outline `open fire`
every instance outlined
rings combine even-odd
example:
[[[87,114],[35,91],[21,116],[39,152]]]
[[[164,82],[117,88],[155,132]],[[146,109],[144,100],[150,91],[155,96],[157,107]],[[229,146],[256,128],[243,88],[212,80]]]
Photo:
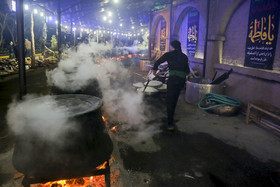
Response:
[[[105,181],[105,175],[101,175],[99,176],[95,176],[87,177],[72,179],[62,180],[50,182],[45,183],[31,184],[30,187],[102,187],[106,186]]]
[[[117,124],[113,124],[109,123],[107,119],[103,116],[102,117],[102,118],[106,127],[107,128],[111,131],[109,132],[113,132],[116,133],[117,132],[117,128],[120,124],[115,125]]]
[[[95,176],[86,177],[69,179],[62,180],[52,181],[44,183],[31,184],[30,187],[104,187],[106,186],[105,175],[99,175]],[[97,167],[95,168],[98,170],[106,169],[107,160],[104,163]],[[115,159],[112,157],[111,161],[113,161]]]
[[[77,178],[67,179],[62,180],[52,181],[44,183],[31,184],[30,187],[105,187],[106,185],[105,175],[97,175],[93,176]],[[112,132],[116,132],[116,129],[117,125],[112,126],[104,116],[102,116],[102,118],[106,127]],[[107,161],[105,161],[105,162],[97,167],[95,168],[98,170],[104,170],[106,169]],[[112,181],[110,182],[113,182],[118,178],[119,174],[115,174]],[[112,156],[109,164],[110,166],[114,160],[115,160],[113,156]]]

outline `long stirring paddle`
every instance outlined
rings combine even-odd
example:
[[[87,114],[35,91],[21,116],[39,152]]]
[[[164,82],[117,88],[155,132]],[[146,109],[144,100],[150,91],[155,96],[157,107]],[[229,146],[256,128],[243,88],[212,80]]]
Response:
[[[151,75],[150,73],[154,73],[150,71],[152,71],[151,69],[148,74],[149,75],[148,78],[148,80],[143,90],[144,93],[150,81],[149,76]]]
[[[146,89],[150,81],[150,80],[149,78],[143,90],[144,93]]]

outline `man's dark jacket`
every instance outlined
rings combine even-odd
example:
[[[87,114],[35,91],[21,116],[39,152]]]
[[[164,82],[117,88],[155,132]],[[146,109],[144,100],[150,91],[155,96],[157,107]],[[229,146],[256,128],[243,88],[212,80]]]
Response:
[[[187,74],[190,72],[188,62],[188,57],[180,50],[179,49],[169,52],[166,53],[156,61],[153,67],[153,70],[158,70],[158,66],[162,63],[166,61],[168,62],[169,70],[169,71],[173,71],[172,70],[185,72]]]

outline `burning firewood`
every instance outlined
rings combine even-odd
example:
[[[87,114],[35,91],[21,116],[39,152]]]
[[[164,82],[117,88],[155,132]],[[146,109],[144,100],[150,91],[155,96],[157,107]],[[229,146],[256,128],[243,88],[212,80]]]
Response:
[[[75,184],[84,185],[85,184],[85,180],[82,178],[77,178],[74,183]]]
[[[105,169],[106,167],[107,162],[106,160],[103,164],[95,168],[99,170],[101,169]]]
[[[102,187],[106,186],[105,182],[105,178],[104,175],[99,175],[101,176],[95,176],[79,178],[74,179],[62,180],[50,182],[45,183],[31,184],[30,187],[68,187]]]
[[[17,172],[15,173],[13,178],[15,179],[13,180],[19,179],[24,177],[24,174],[19,172]]]

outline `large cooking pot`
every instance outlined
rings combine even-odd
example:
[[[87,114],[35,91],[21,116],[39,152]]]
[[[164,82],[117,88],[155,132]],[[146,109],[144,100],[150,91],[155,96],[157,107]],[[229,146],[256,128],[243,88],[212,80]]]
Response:
[[[75,87],[68,86],[68,88],[64,88],[64,89],[54,84],[52,85],[51,89],[51,93],[56,95],[61,94],[82,94],[95,96],[101,98],[102,98],[102,92],[99,85],[98,81],[95,79],[91,79],[87,81],[87,85],[85,85],[78,89],[73,88]],[[72,85],[73,80],[70,79],[69,78],[65,84]]]
[[[197,105],[202,98],[208,93],[224,94],[226,86],[223,84],[210,84],[211,80],[209,79],[197,78],[194,78],[187,80],[186,84],[185,101],[188,103],[195,105]]]
[[[105,128],[100,109],[103,100],[93,96],[77,94],[68,94],[64,95],[50,96],[55,100],[58,107],[62,107],[66,108],[69,116],[69,121],[76,121],[72,128],[77,130],[67,130],[65,127],[65,136],[52,141],[49,141],[42,139],[41,134],[32,133],[31,131],[28,135],[19,134],[17,138],[13,156],[13,164],[16,169],[28,176],[32,176],[36,178],[59,178],[85,176],[96,167],[110,159],[113,148],[112,142]],[[33,104],[42,104],[44,100],[43,96],[35,99],[26,101]]]
[[[137,92],[140,93],[144,94],[144,96],[153,96],[157,94],[158,93],[160,92],[156,89],[157,88],[147,86],[146,89],[144,88],[146,87],[137,88]],[[145,89],[145,91],[143,90]]]

